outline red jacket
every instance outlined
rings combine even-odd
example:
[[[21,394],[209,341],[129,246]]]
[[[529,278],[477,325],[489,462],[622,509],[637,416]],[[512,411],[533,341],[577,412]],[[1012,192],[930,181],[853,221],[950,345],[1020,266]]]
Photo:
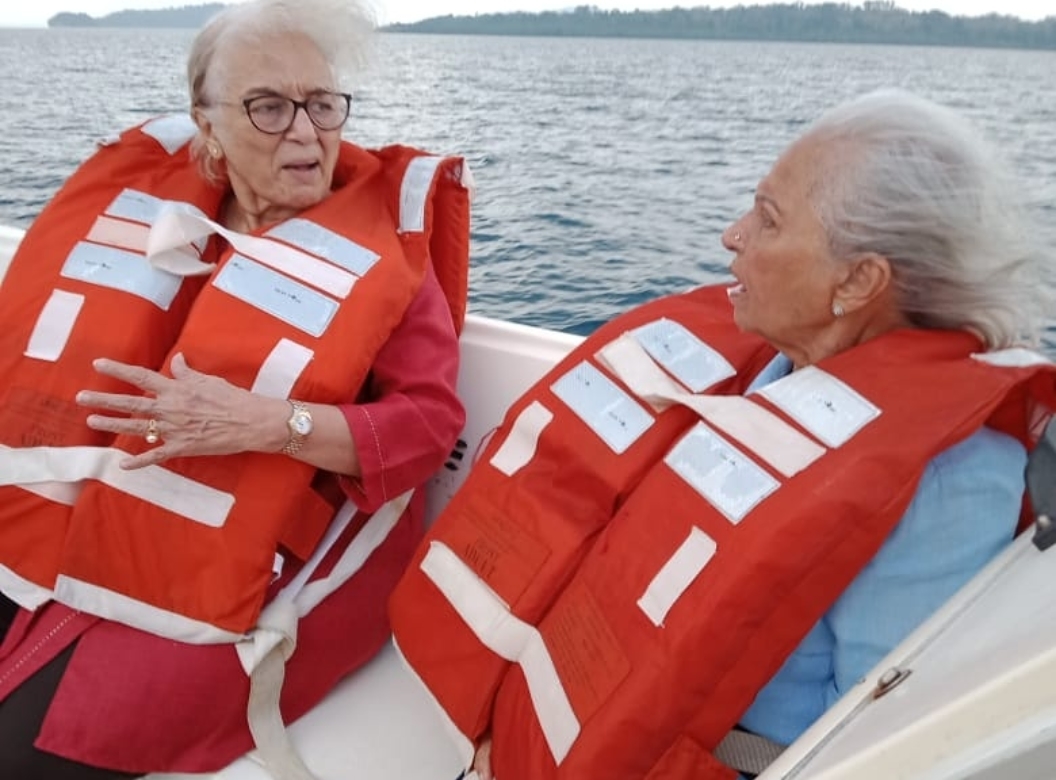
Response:
[[[230,646],[194,646],[166,640],[51,603],[35,613],[20,612],[0,649],[0,701],[76,639],[77,646],[44,722],[36,747],[74,760],[134,773],[155,771],[194,772],[216,771],[253,747],[244,712],[249,682]],[[362,468],[360,482],[344,481],[345,491],[367,512],[424,481],[442,464],[465,420],[455,390],[458,351],[449,309],[435,278],[430,274],[397,330],[378,354],[367,390],[356,403],[344,406]],[[307,712],[343,677],[369,660],[390,635],[384,602],[420,537],[424,497],[418,494],[396,528],[355,577],[299,622],[297,650],[287,664],[281,706],[287,723]],[[272,594],[296,572],[291,566],[271,590]],[[339,543],[317,574],[322,575],[343,545]]]

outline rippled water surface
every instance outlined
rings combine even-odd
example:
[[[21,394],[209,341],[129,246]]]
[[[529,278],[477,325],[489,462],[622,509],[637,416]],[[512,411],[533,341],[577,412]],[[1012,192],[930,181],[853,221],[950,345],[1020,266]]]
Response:
[[[719,243],[720,230],[749,205],[754,186],[783,147],[825,107],[880,85],[904,87],[963,110],[997,141],[1014,166],[1031,201],[1043,242],[1056,255],[1056,54],[1049,52],[732,42],[379,35],[373,63],[358,85],[348,136],[367,146],[399,142],[467,156],[476,177],[471,308],[476,312],[584,334],[631,303],[722,277],[728,256]],[[0,30],[0,222],[26,227],[97,139],[148,117],[186,107],[183,66],[192,31],[58,30]],[[1056,350],[1056,328],[1050,330],[1049,347]]]

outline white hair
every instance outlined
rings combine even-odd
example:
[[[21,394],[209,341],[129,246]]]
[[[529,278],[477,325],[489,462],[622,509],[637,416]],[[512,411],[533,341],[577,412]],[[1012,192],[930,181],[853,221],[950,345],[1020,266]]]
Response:
[[[1034,343],[1039,336],[1045,303],[1041,276],[1041,253],[1006,169],[963,117],[942,106],[901,91],[883,89],[829,110],[806,131],[806,137],[821,141],[823,148],[811,197],[836,257],[848,260],[871,252],[884,256],[891,264],[897,299],[903,313],[917,327],[968,330],[980,336],[989,350],[1024,341]]]
[[[210,19],[194,38],[187,60],[187,79],[192,110],[206,108],[226,79],[224,51],[235,45],[265,45],[269,38],[284,34],[303,35],[314,43],[328,63],[336,85],[346,85],[365,67],[370,39],[376,24],[373,13],[365,0],[250,0],[226,8]],[[200,135],[192,142],[192,151],[206,178],[214,182],[223,178],[204,149],[204,140]]]

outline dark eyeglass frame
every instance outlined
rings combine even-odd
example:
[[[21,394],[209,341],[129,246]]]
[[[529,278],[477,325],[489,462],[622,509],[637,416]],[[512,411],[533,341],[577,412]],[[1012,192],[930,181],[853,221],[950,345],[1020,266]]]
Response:
[[[298,110],[303,109],[310,122],[318,129],[324,131],[336,130],[346,123],[350,114],[350,110],[352,95],[347,93],[323,91],[314,94],[306,100],[299,101],[282,95],[268,94],[258,95],[241,100],[241,104],[250,122],[257,131],[270,135],[279,135],[288,132],[296,120]],[[284,128],[277,130],[266,130],[260,127],[253,118],[252,105],[257,100],[281,100],[293,105],[294,109],[289,122]],[[333,97],[342,98],[345,103],[345,110],[342,119],[332,126],[320,125],[309,109],[310,102],[323,95]]]

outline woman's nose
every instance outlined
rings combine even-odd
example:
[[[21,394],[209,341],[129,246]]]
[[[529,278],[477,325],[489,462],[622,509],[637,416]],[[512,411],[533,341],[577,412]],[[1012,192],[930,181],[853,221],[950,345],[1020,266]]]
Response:
[[[729,251],[736,252],[740,250],[742,246],[742,234],[738,221],[732,224],[723,231],[721,238],[723,246]]]

